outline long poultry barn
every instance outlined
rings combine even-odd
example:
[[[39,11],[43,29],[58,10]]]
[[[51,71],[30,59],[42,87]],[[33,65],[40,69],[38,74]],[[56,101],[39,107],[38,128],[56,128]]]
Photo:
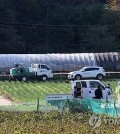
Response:
[[[120,53],[116,52],[111,52],[107,53],[81,53],[63,54],[26,54],[1,54],[0,57],[0,73],[4,72],[9,73],[9,69],[13,67],[14,67],[14,63],[21,63],[26,67],[30,67],[32,63],[46,64],[55,72],[68,72],[80,69],[85,66],[102,66],[104,67],[106,71],[120,71]]]

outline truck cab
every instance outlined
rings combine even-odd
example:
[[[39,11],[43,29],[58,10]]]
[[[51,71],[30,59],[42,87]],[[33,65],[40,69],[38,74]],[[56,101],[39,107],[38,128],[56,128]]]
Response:
[[[112,89],[110,89],[103,84],[100,80],[73,80],[75,81],[71,81],[72,93],[74,92],[74,87],[77,86],[75,87],[81,86],[82,96],[82,98],[91,98],[95,97],[95,90],[96,90],[98,85],[100,85],[101,90],[102,88],[103,95],[103,99],[112,99],[112,97],[111,92],[112,94],[111,90]]]
[[[32,70],[31,68],[32,72],[35,72],[36,77],[40,77],[43,81],[45,81],[49,78],[52,78],[53,77],[53,73],[51,69],[45,64],[31,64],[31,66]]]

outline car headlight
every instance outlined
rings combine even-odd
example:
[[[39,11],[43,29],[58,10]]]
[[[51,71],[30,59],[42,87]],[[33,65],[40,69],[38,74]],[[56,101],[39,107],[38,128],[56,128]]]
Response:
[[[73,75],[72,74],[68,74],[68,78],[73,78]]]

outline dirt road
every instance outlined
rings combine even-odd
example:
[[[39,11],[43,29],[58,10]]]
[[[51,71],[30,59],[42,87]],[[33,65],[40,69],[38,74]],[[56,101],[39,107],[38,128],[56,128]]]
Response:
[[[0,96],[0,104],[1,106],[6,105],[12,105],[12,101],[3,97],[4,96]]]

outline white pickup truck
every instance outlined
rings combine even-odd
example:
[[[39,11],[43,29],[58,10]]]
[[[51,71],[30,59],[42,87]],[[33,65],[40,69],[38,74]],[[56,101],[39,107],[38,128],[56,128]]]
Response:
[[[39,79],[37,80],[42,79],[44,81],[45,81],[49,78],[53,78],[53,73],[51,69],[45,64],[31,64],[31,67],[24,67],[23,65],[19,64],[15,64],[15,67],[10,69],[10,76],[14,78],[22,81],[26,81],[28,79]]]
[[[74,97],[73,94],[74,90],[74,86],[81,87],[82,93],[82,98],[91,98],[95,97],[95,88],[96,90],[98,85],[100,85],[101,88],[103,93],[103,99],[106,100],[106,99],[111,100],[112,98],[112,93],[111,89],[110,89],[103,84],[100,80],[73,80],[75,81],[71,81],[71,93],[67,94],[50,94],[46,96],[46,101],[48,102],[50,100],[59,100],[72,99]]]

